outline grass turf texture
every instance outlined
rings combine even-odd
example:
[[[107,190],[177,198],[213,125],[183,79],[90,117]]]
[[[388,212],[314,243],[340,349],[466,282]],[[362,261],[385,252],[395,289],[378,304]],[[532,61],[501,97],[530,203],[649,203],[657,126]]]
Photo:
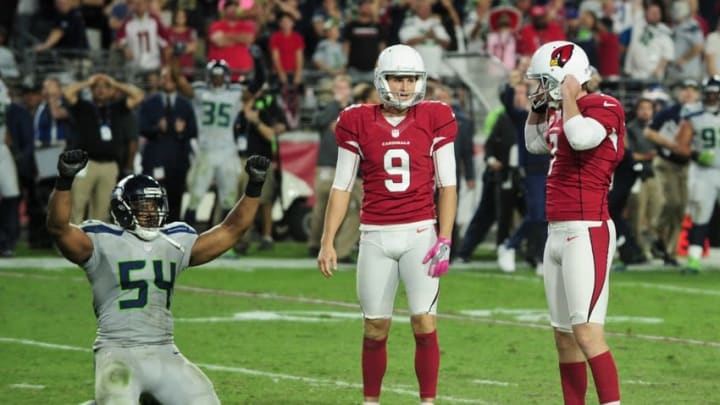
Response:
[[[223,404],[281,405],[308,404],[361,404],[360,350],[362,327],[355,296],[355,271],[343,270],[327,281],[315,269],[238,271],[208,267],[189,270],[179,277],[173,301],[176,343],[185,356],[200,366],[212,380]],[[442,279],[439,332],[442,353],[438,404],[556,404],[562,402],[552,334],[543,318],[545,304],[541,280],[527,271],[505,276],[497,270],[452,271]],[[619,367],[624,404],[720,404],[718,370],[720,355],[720,312],[717,307],[720,290],[720,272],[707,272],[693,278],[665,271],[612,273],[609,317],[650,317],[648,323],[612,318],[607,325],[608,339]],[[78,404],[93,397],[93,361],[90,349],[95,331],[90,289],[81,270],[2,269],[0,275],[0,397],[3,404]],[[397,312],[388,344],[388,367],[383,386],[383,404],[418,404],[413,362],[414,344],[407,320],[405,299],[401,288],[396,303]],[[592,382],[589,378],[588,403],[597,403]],[[470,310],[493,310],[482,316],[467,315]],[[303,250],[296,246],[277,248],[284,252]],[[247,320],[231,319],[235,314],[244,314]],[[64,347],[42,347],[40,343],[58,344]]]

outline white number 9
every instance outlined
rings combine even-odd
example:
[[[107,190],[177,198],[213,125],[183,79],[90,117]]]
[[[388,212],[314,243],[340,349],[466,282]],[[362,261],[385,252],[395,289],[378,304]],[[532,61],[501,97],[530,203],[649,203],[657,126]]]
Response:
[[[388,190],[392,192],[402,192],[407,190],[410,185],[410,156],[404,149],[389,149],[384,156],[384,167],[387,173],[392,176],[400,176],[399,182],[392,179],[385,179],[385,185]],[[399,162],[399,164],[394,164],[394,162]]]

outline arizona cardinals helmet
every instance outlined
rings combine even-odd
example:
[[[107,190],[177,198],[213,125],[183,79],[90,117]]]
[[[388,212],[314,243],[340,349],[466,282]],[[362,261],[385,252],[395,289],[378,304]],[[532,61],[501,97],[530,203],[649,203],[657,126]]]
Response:
[[[220,87],[230,82],[231,75],[230,74],[230,68],[226,61],[221,59],[209,61],[206,67],[206,82],[214,87]]]
[[[120,226],[136,234],[143,239],[153,239],[158,235],[158,231],[165,223],[168,213],[168,204],[166,190],[153,178],[146,175],[129,175],[121,180],[114,189],[111,196],[111,214],[115,222]]]
[[[582,84],[589,81],[592,74],[588,58],[583,49],[574,43],[566,41],[554,41],[545,44],[536,50],[532,57],[526,74],[526,78],[538,82],[530,86],[529,97],[533,107],[537,108],[547,104],[552,104],[555,108],[562,99],[561,89],[560,85],[567,74],[571,74]]]
[[[414,48],[406,45],[394,45],[384,49],[378,57],[374,75],[374,83],[380,99],[383,104],[400,110],[404,110],[419,103],[425,97],[427,75],[422,57]],[[417,79],[412,96],[409,100],[399,100],[396,94],[390,91],[389,85],[387,79],[388,76],[415,76]]]

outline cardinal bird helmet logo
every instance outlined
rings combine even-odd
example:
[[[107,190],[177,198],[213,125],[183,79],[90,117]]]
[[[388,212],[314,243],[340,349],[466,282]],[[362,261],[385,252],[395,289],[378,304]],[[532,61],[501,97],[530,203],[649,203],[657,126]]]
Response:
[[[564,45],[555,49],[551,54],[550,66],[564,67],[569,60],[572,56],[574,47],[571,43],[567,45]]]

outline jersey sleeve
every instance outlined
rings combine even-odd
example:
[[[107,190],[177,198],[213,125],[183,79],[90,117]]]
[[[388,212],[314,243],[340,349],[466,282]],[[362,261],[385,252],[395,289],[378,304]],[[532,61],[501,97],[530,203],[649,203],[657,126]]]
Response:
[[[93,249],[90,258],[80,266],[88,273],[92,273],[98,266],[101,259],[103,245],[100,240],[102,234],[111,230],[113,230],[103,223],[96,220],[86,220],[80,225],[80,229],[90,238],[93,244]]]
[[[432,152],[436,151],[444,145],[454,142],[457,134],[458,127],[455,115],[451,108],[446,104],[438,102],[430,104],[432,107],[430,113],[433,118],[432,122],[433,144]]]
[[[620,103],[621,102],[609,97],[608,98],[604,98],[602,102],[595,102],[583,107],[581,113],[583,116],[594,119],[602,125],[606,130],[608,134],[613,132],[620,133],[625,121],[624,112]]]
[[[337,120],[335,131],[336,140],[338,147],[349,151],[358,155],[361,155],[357,129],[354,123],[354,106],[350,106],[341,112]]]

